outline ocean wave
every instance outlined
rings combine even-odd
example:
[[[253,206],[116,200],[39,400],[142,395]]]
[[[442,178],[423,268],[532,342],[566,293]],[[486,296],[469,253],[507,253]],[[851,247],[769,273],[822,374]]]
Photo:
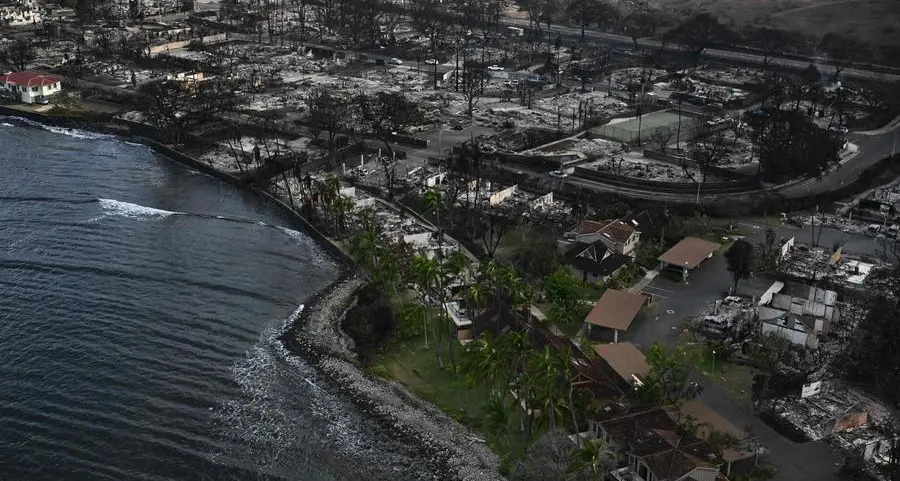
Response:
[[[14,125],[9,123],[3,122],[1,124],[0,122],[0,126],[8,127],[12,127]]]
[[[72,128],[66,128],[43,124],[43,123],[25,118],[17,117],[12,117],[14,120],[31,126],[40,128],[51,132],[68,136],[73,138],[85,140],[91,140],[104,139],[113,140],[118,139],[114,135],[103,134]]]
[[[98,202],[106,215],[113,215],[130,218],[139,219],[157,219],[166,218],[173,215],[185,215],[185,213],[169,211],[143,206],[136,204],[110,199],[99,198]]]

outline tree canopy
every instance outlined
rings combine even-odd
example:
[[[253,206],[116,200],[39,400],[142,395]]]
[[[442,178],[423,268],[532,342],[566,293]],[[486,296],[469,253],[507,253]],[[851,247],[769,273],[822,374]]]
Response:
[[[741,238],[733,243],[725,253],[725,257],[728,267],[728,271],[732,273],[733,277],[733,292],[737,293],[738,284],[740,280],[749,276],[753,270],[755,257],[754,246]]]

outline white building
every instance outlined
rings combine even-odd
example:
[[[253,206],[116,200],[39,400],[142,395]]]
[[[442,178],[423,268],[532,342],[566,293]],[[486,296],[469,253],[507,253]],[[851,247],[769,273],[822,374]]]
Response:
[[[4,90],[13,94],[23,102],[29,104],[40,103],[49,97],[62,92],[61,79],[58,77],[31,71],[22,71],[0,76],[0,90]]]
[[[42,22],[42,18],[41,11],[35,1],[19,0],[21,1],[4,2],[0,2],[0,26],[24,26],[33,25]]]

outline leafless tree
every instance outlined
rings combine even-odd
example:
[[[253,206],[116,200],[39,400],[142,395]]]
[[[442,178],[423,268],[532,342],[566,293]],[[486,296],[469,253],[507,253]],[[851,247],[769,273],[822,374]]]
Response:
[[[485,90],[485,87],[490,77],[486,69],[482,69],[468,68],[462,73],[461,92],[465,98],[467,107],[466,111],[467,115],[471,117],[474,109]]]
[[[690,154],[690,158],[697,164],[701,174],[701,183],[705,183],[710,170],[722,161],[722,159],[727,151],[727,141],[722,133],[716,133],[704,139],[700,140],[695,140],[689,143],[688,148]]]
[[[309,126],[313,129],[317,137],[322,131],[327,134],[327,144],[330,155],[334,155],[335,140],[338,134],[346,130],[347,122],[351,112],[349,102],[344,98],[334,95],[324,88],[316,88],[309,92],[307,100]]]
[[[30,62],[36,58],[35,51],[29,40],[19,37],[7,45],[0,53],[0,61],[10,66],[17,71],[25,70]]]
[[[826,52],[835,69],[835,73],[834,77],[836,81],[844,69],[854,61],[865,53],[865,44],[855,36],[835,33],[827,33],[822,38],[819,44],[819,48]]]
[[[668,128],[658,128],[651,131],[650,138],[651,143],[656,146],[656,149],[665,154],[667,150],[668,145],[671,141],[675,133],[674,129]]]

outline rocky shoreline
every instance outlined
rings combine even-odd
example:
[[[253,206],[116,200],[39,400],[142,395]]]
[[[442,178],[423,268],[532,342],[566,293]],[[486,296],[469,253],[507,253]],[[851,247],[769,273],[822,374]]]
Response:
[[[356,293],[367,284],[364,278],[347,270],[338,281],[309,301],[300,315],[281,338],[288,351],[307,360],[339,386],[360,409],[398,435],[403,441],[416,448],[421,454],[423,462],[431,466],[439,480],[482,481],[503,479],[499,472],[500,459],[473,433],[431,404],[418,398],[399,383],[370,375],[361,370],[351,349],[352,341],[340,328],[344,315],[356,304]]]
[[[296,212],[275,196],[240,184],[229,174],[208,166],[184,153],[109,126],[108,122],[83,119],[58,118],[51,115],[34,113],[23,115],[10,109],[0,108],[0,115],[8,115],[47,125],[124,136],[130,140],[142,141],[177,162],[206,172],[234,185],[262,194],[294,215],[306,228],[307,233],[326,251],[339,256],[338,262],[341,272],[338,280],[308,300],[300,314],[279,338],[289,353],[305,359],[334,382],[358,407],[420,453],[423,464],[430,466],[438,480],[491,481],[504,479],[499,473],[500,459],[472,432],[429,403],[409,392],[402,384],[371,375],[361,370],[353,349],[354,341],[341,328],[345,316],[356,304],[357,294],[367,283],[347,257],[340,252],[332,241],[320,233]]]

